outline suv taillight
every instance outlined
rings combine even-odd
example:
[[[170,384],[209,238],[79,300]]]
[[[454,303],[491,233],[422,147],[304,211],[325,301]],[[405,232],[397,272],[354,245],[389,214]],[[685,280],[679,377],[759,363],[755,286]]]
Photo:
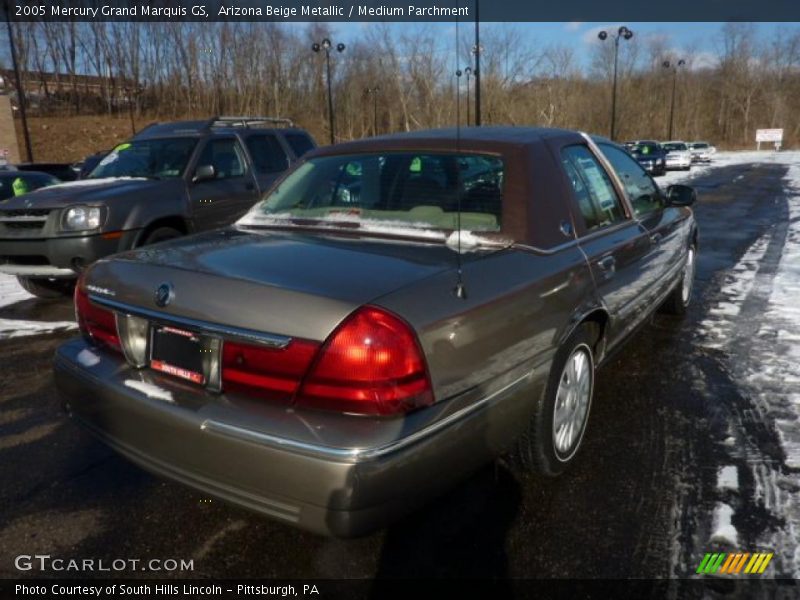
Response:
[[[426,364],[416,336],[409,325],[393,314],[375,307],[365,307],[352,314],[329,336],[297,393],[296,400],[297,405],[358,414],[381,415],[400,414],[433,403],[433,395]]]
[[[122,351],[116,325],[115,317],[112,311],[99,307],[91,302],[85,289],[83,277],[81,278],[75,287],[74,300],[76,317],[81,333],[86,337],[100,344],[111,348],[117,351]]]

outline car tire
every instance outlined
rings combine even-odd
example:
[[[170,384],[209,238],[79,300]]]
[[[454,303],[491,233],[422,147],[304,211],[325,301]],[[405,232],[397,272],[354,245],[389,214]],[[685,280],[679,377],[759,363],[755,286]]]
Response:
[[[169,227],[158,227],[147,234],[139,245],[141,246],[153,244],[169,240],[183,236],[183,233],[176,229]]]
[[[686,261],[679,280],[675,287],[662,305],[662,312],[673,315],[682,316],[686,314],[692,297],[696,267],[697,255],[696,245],[692,244],[689,248]]]
[[[57,299],[71,296],[74,290],[75,280],[71,279],[53,279],[21,276],[17,276],[18,283],[29,293],[39,298],[46,299]]]
[[[576,329],[556,353],[543,395],[538,399],[535,412],[527,428],[518,441],[513,460],[524,472],[553,476],[561,474],[573,463],[581,444],[588,420],[594,389],[595,370],[593,353],[594,329],[585,323]],[[556,425],[557,420],[561,421],[560,425]]]

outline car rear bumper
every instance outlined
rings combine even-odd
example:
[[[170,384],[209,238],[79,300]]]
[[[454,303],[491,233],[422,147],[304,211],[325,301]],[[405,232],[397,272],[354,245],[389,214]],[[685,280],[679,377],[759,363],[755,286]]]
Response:
[[[683,168],[690,167],[692,163],[692,159],[688,157],[684,158],[669,158],[669,156],[666,160],[666,168]]]
[[[8,238],[0,239],[0,273],[23,276],[73,278],[86,266],[103,257],[131,248],[138,231],[130,230],[110,239],[99,234],[76,237],[32,238]]]
[[[544,385],[535,372],[512,376],[478,402],[422,428],[406,425],[414,420],[346,418],[360,428],[392,428],[395,440],[375,447],[354,442],[351,447],[326,445],[321,439],[325,429],[314,425],[316,414],[298,415],[288,410],[269,419],[250,418],[249,424],[232,418],[238,399],[210,394],[200,388],[192,389],[151,372],[130,369],[117,357],[89,347],[80,337],[59,347],[55,361],[56,381],[68,413],[112,447],[147,470],[292,525],[321,534],[345,537],[359,536],[383,526],[458,482],[506,448],[528,422],[533,402],[525,402]],[[303,439],[281,435],[275,428],[276,420],[300,418],[312,435]],[[145,395],[147,386],[171,392],[171,401]],[[129,387],[133,379],[139,388]]]

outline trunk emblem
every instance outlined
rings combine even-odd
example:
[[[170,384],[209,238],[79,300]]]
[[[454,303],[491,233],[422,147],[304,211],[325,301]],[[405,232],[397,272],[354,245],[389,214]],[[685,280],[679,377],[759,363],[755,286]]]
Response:
[[[173,285],[168,282],[163,282],[156,288],[154,300],[157,306],[164,307],[171,303],[174,297],[174,292]]]

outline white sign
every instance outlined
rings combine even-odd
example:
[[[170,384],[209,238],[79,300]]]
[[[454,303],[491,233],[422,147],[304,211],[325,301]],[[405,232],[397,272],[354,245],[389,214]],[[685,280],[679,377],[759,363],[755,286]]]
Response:
[[[781,143],[783,136],[783,129],[756,129],[756,142],[776,142]]]

